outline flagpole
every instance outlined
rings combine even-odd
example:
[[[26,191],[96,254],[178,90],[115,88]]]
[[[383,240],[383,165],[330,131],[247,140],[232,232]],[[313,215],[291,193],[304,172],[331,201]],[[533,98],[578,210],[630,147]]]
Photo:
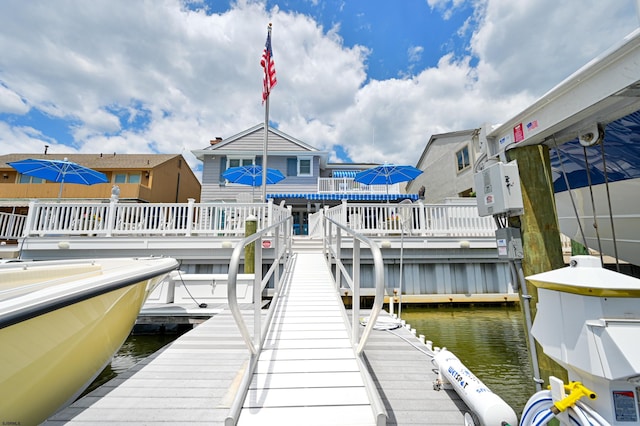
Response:
[[[264,132],[263,141],[262,169],[261,202],[266,202],[267,169],[268,141],[269,117],[269,95],[272,87],[272,83],[275,84],[275,69],[271,68],[273,64],[272,62],[271,39],[272,24],[269,22],[268,27],[267,41],[265,47],[265,54],[263,54],[263,64],[265,75],[264,77],[263,98],[265,105]],[[266,100],[264,97],[266,92]]]
[[[261,202],[266,202],[266,195],[267,173],[267,163],[268,141],[268,128],[269,106],[269,98],[267,97],[265,104],[264,134],[263,141],[262,171]],[[271,31],[271,27],[269,27],[269,32]]]

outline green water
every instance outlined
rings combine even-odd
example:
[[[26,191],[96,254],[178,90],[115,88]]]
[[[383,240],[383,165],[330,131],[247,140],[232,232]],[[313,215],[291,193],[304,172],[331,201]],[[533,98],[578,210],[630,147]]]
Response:
[[[416,330],[418,335],[423,334],[437,346],[444,346],[458,357],[467,367],[495,393],[499,395],[520,415],[527,400],[536,390],[531,378],[533,374],[531,368],[525,339],[522,316],[519,307],[427,308],[404,307],[402,311],[402,318]],[[178,337],[177,335],[133,335],[128,338],[111,363],[91,387],[93,389],[118,375]]]
[[[533,374],[526,342],[523,325],[524,321],[519,307],[428,308],[403,308],[401,317],[416,330],[417,335],[424,334],[426,339],[432,341],[434,346],[445,347],[456,355],[466,367],[514,409],[519,417],[528,399],[535,391],[535,385],[532,380]]]
[[[110,364],[105,367],[105,368],[92,384],[86,389],[83,395],[88,393],[102,385],[126,371],[140,361],[152,354],[177,338],[179,334],[132,335],[128,337],[119,350],[114,356]]]

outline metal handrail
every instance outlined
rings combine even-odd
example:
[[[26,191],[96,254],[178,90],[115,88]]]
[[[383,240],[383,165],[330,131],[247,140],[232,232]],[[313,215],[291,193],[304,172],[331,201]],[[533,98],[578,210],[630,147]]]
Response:
[[[344,274],[345,280],[352,290],[352,298],[351,339],[355,349],[356,358],[372,408],[377,426],[385,425],[387,417],[385,408],[377,389],[375,382],[371,376],[364,360],[364,355],[363,351],[372,330],[382,309],[384,298],[384,267],[382,254],[380,249],[375,242],[330,218],[323,215],[324,221],[323,253],[329,254],[328,262],[334,257],[337,266],[335,279],[336,285],[336,290],[339,290],[341,280],[340,273]],[[368,321],[361,336],[359,336],[360,326],[359,316],[360,308],[360,242],[370,247],[374,264],[375,297]],[[350,277],[340,258],[342,230],[351,235],[353,239],[352,266],[353,277]],[[332,226],[336,227],[335,251],[332,245],[333,235]]]
[[[370,334],[381,311],[384,300],[384,267],[382,254],[380,249],[375,242],[363,235],[358,233],[328,217],[324,216],[325,230],[323,241],[323,250],[334,258],[338,267],[335,278],[337,288],[340,284],[340,273],[345,274],[345,280],[352,288],[352,340],[355,345],[357,341],[356,353],[359,357],[362,352]],[[374,264],[374,270],[375,296],[369,319],[360,338],[358,339],[359,326],[360,266],[360,243],[367,245],[371,251]],[[342,231],[346,232],[353,237],[353,256],[352,263],[353,279],[349,275],[340,258]],[[333,234],[332,227],[336,226],[336,250],[332,246]]]
[[[239,416],[263,344],[280,295],[282,282],[287,278],[291,260],[292,216],[288,216],[274,224],[241,240],[233,250],[229,265],[228,278],[228,300],[229,308],[250,353],[249,364],[245,371],[224,424],[230,426],[235,425]],[[275,243],[274,248],[274,260],[264,277],[261,275],[262,267],[262,245],[255,243],[255,277],[253,289],[254,321],[254,336],[252,337],[243,318],[238,305],[236,284],[240,260],[245,247],[268,235],[272,235]],[[272,275],[274,279],[274,293],[263,325],[262,323],[262,294]],[[285,273],[280,276],[279,266],[283,256],[285,260]]]

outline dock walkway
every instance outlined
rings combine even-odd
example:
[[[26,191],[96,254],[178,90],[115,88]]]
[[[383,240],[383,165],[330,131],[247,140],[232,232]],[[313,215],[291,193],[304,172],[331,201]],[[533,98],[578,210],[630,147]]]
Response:
[[[276,312],[239,419],[238,425],[304,424],[309,425],[369,425],[375,422],[346,328],[344,311],[321,253],[300,252],[297,257],[290,285],[282,291],[283,305]],[[230,312],[225,309],[137,365],[50,418],[45,424],[129,424],[190,423],[223,424],[249,362],[249,354]],[[464,403],[452,391],[435,391],[432,384],[436,377],[427,349],[406,327],[393,330],[374,330],[364,351],[365,360],[386,409],[388,425],[463,425]],[[248,310],[242,312],[249,328],[253,322]],[[312,265],[325,266],[323,271]]]
[[[304,252],[295,254],[292,276],[279,301],[244,404],[238,422],[242,426],[275,424],[282,425],[298,425],[303,417],[305,425],[376,425],[375,420],[367,392],[350,339],[348,330],[350,326],[328,268],[322,254]]]

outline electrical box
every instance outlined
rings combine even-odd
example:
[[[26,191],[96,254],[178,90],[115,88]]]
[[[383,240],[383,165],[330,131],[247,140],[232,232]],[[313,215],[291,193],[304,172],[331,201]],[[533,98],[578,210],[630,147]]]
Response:
[[[479,216],[488,216],[508,213],[511,217],[523,214],[523,201],[517,164],[516,160],[508,163],[497,163],[490,166],[475,174],[474,179]]]
[[[495,233],[498,252],[498,258],[503,259],[515,260],[523,258],[523,248],[520,230],[517,228],[507,227],[505,228],[498,228]]]

